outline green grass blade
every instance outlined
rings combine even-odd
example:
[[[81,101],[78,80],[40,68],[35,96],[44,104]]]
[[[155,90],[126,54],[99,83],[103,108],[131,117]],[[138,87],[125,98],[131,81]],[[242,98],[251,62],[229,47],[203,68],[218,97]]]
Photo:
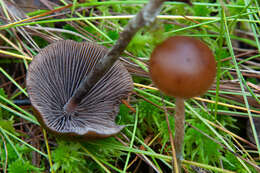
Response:
[[[5,71],[2,67],[0,67],[0,71],[13,83],[16,87],[20,89],[20,91],[22,91],[26,97],[27,95],[28,97],[27,91],[26,93],[25,89],[22,88],[10,75],[6,72]]]
[[[229,33],[229,31],[226,18],[224,9],[222,9],[222,14],[224,17],[223,16],[225,27],[225,31],[226,29],[225,35],[226,39],[230,54],[231,54],[232,59],[233,63],[235,66],[236,74],[237,74],[240,85],[241,91],[242,92],[244,101],[247,109],[248,109],[248,113],[250,122],[252,129],[255,141],[256,141],[256,143],[259,155],[260,157],[260,145],[258,139],[257,134],[253,120],[250,110],[250,109],[246,94],[245,93],[244,85],[248,85],[245,83],[243,83],[243,77],[238,66],[238,64],[236,60],[236,58],[234,54],[232,45]]]
[[[138,105],[136,108],[136,113],[134,127],[132,135],[132,137],[129,148],[133,148],[133,144],[135,139],[136,131],[138,119]],[[127,169],[128,163],[130,158],[131,152],[128,152],[128,153],[125,163],[123,171],[125,173]]]
[[[8,135],[22,143],[31,149],[37,152],[43,156],[47,158],[48,158],[47,154],[46,154],[42,152],[36,148],[27,143],[14,135],[11,133],[7,131],[1,127],[0,126],[0,130],[4,132]]]

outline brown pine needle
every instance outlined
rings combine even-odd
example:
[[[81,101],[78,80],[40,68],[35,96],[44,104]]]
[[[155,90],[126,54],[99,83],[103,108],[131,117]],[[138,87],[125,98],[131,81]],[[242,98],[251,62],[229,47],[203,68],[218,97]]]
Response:
[[[231,104],[227,104],[222,102],[218,102],[217,104],[222,106],[226,106],[227,107],[241,110],[246,111],[248,111],[248,109],[244,107],[232,105]],[[159,90],[155,87],[153,87],[141,84],[135,83],[134,82],[134,86],[138,87],[147,88],[145,89]],[[206,99],[198,97],[193,97],[193,99],[206,102],[215,104],[217,102],[215,101]],[[249,111],[252,112],[259,114],[260,114],[260,111],[250,109]]]
[[[62,10],[68,8],[72,6],[72,4],[68,4],[68,5],[62,7],[46,12],[42,14],[37,15],[35,16],[20,20],[21,21],[18,21],[4,25],[0,26],[0,30],[2,28],[8,28],[15,25],[25,22],[30,21],[28,20],[36,19],[40,17],[46,16],[51,14]]]
[[[225,132],[234,137],[247,144],[256,149],[256,146],[251,143],[250,142],[235,134],[224,128],[220,126],[215,124],[208,120],[206,120],[209,124]]]

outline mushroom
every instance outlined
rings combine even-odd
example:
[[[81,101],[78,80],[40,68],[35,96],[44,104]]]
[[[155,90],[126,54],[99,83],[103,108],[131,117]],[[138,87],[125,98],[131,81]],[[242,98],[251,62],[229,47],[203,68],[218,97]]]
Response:
[[[182,157],[182,149],[184,134],[184,120],[185,122],[184,100],[192,97],[201,95],[210,87],[213,82],[215,78],[216,72],[216,64],[213,53],[206,44],[199,40],[190,37],[182,36],[174,36],[167,39],[162,43],[156,47],[153,51],[151,55],[149,71],[152,80],[157,87],[163,92],[168,95],[176,97],[175,129],[175,134],[174,143],[179,170],[180,170],[180,161]]]
[[[115,118],[119,110],[120,100],[126,98],[133,87],[131,77],[125,67],[118,60],[91,89],[88,94],[79,104],[75,106],[72,111],[63,109],[66,104],[80,84],[85,78],[94,68],[96,64],[108,51],[105,47],[89,42],[79,43],[69,40],[55,42],[41,50],[39,54],[35,56],[29,67],[26,80],[27,88],[31,103],[38,113],[36,116],[41,125],[52,132],[61,136],[77,136],[89,138],[102,138],[114,135],[120,131],[124,126],[119,126],[115,124]]]

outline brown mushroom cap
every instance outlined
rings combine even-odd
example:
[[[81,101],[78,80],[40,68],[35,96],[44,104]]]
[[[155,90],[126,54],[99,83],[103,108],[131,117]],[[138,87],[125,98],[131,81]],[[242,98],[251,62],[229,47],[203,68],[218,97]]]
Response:
[[[96,64],[106,53],[108,49],[93,43],[79,43],[69,40],[54,43],[41,50],[39,54],[35,56],[29,67],[26,80],[28,93],[32,104],[38,112],[37,118],[42,125],[50,131],[63,136],[84,136],[88,138],[100,138],[110,136],[119,132],[125,126],[119,126],[115,124],[115,118],[119,110],[119,106],[121,99],[126,98],[133,87],[131,77],[125,67],[118,61],[113,66],[94,86],[89,93],[80,103],[73,112],[66,113],[63,109],[64,106],[87,75],[94,68]]]
[[[211,85],[215,79],[216,71],[216,63],[212,52],[205,43],[199,40],[190,37],[182,36],[175,36],[169,38],[162,43],[156,47],[152,53],[150,61],[150,75],[153,81],[157,87],[165,93],[169,95],[181,98],[189,98],[203,94]]]

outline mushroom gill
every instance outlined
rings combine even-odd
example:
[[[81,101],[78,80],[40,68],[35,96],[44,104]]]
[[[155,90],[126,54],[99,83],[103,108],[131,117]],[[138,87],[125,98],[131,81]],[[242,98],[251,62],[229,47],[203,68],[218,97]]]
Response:
[[[37,119],[47,129],[57,134],[72,136],[84,136],[88,138],[100,138],[110,136],[119,132],[125,126],[119,126],[115,124],[115,118],[119,110],[119,106],[121,99],[126,98],[133,87],[132,81],[131,77],[125,67],[118,60],[113,66],[91,89],[88,94],[76,107],[74,111],[70,112],[64,111],[64,106],[72,96],[80,84],[94,68],[96,64],[108,51],[105,47],[89,42],[79,43],[69,40],[64,40],[52,44],[41,50],[39,54],[35,56],[29,67],[26,80],[27,88],[31,103],[38,112]]]

